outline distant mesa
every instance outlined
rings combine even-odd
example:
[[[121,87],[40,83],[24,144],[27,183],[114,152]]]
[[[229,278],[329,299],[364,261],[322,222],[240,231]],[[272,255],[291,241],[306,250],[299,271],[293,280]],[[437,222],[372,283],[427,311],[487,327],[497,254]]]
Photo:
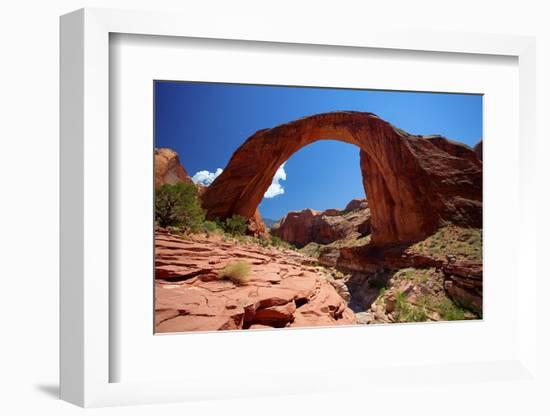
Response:
[[[296,212],[290,212],[271,228],[271,233],[279,237],[283,240],[300,248],[312,242],[320,244],[329,244],[335,241],[340,240],[356,239],[371,233],[370,228],[371,215],[368,203],[365,199],[354,199],[342,210],[334,209],[330,209],[323,211],[316,211],[311,209],[307,209]]]
[[[236,214],[250,219],[255,218],[257,209],[279,166],[298,150],[318,140],[331,139],[354,144],[360,148],[360,164],[365,192],[369,197],[369,206],[371,213],[372,244],[381,246],[418,241],[433,233],[443,222],[472,227],[482,227],[482,161],[471,148],[439,136],[418,136],[409,134],[371,113],[346,111],[313,115],[272,128],[260,130],[245,141],[235,152],[223,172],[204,192],[202,202],[209,218],[226,218]]]

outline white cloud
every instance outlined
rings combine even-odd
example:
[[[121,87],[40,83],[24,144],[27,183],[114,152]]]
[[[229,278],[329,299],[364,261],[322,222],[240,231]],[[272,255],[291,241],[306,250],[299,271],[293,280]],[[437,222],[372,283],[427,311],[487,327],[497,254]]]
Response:
[[[215,172],[210,172],[206,170],[200,171],[194,174],[192,178],[192,179],[195,184],[199,184],[203,185],[208,186],[223,172],[223,169],[219,168],[217,168]]]
[[[273,178],[272,183],[267,190],[264,195],[265,198],[272,198],[279,195],[284,194],[284,189],[280,182],[286,180],[286,173],[284,169],[284,162],[278,169],[275,174]]]
[[[286,180],[287,177],[284,168],[284,162],[278,169],[275,174],[272,180],[272,183],[267,190],[264,195],[265,198],[272,198],[279,195],[284,194],[284,189],[280,182]],[[218,167],[215,172],[210,172],[206,170],[199,171],[192,176],[192,179],[195,184],[200,184],[205,186],[209,186],[224,170]]]

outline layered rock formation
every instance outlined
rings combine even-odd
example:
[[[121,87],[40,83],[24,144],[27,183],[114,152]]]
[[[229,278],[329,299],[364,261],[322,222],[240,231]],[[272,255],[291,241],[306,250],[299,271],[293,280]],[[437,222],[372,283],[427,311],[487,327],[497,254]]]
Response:
[[[180,162],[178,154],[173,150],[166,148],[162,148],[160,149],[155,149],[155,159],[154,163],[155,173],[155,188],[163,184],[175,184],[181,182],[193,184],[192,180]]]
[[[340,250],[337,265],[340,269],[363,273],[374,274],[389,270],[397,270],[410,267],[421,269],[435,268],[445,276],[444,285],[446,295],[459,305],[472,311],[481,316],[482,312],[483,286],[483,271],[482,262],[478,260],[457,260],[454,256],[450,255],[445,258],[438,258],[432,255],[418,253],[407,246],[398,246],[387,249],[369,245],[361,247],[345,247]]]
[[[252,329],[315,326],[347,325],[355,323],[355,316],[344,300],[316,268],[310,265],[314,260],[290,250],[280,251],[274,248],[240,245],[214,237],[209,238],[197,236],[181,239],[162,230],[157,230],[155,240],[156,245],[155,254],[155,332],[210,331],[228,329]],[[224,266],[236,259],[247,262],[252,266],[251,279],[245,285],[238,285],[228,280],[219,280],[218,273]]]
[[[370,233],[370,211],[366,199],[357,199],[350,202],[344,210],[331,209],[323,211],[316,211],[311,209],[307,209],[297,212],[290,212],[276,224],[271,229],[271,233],[279,237],[283,240],[300,248],[312,242],[320,244],[328,244],[338,240],[347,239],[356,239],[362,236]]]
[[[445,290],[448,296],[460,306],[473,311],[481,317],[483,308],[483,268],[481,263],[460,261],[450,261],[441,268],[445,275]]]
[[[436,136],[425,137],[411,135],[393,126],[371,113],[346,111],[313,115],[269,129],[260,130],[239,147],[223,172],[206,191],[203,197],[203,205],[209,217],[225,218],[235,214],[251,218],[280,165],[299,149],[318,140],[333,139],[357,145],[361,150],[361,166],[365,191],[369,197],[371,213],[372,243],[378,245],[394,244],[419,240],[434,232],[444,220],[459,225],[481,227],[482,173],[481,161],[470,147]]]

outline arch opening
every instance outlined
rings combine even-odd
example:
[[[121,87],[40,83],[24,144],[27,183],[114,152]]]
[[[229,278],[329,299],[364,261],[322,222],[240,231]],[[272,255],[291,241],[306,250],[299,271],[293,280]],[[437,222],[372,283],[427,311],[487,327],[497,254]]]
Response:
[[[323,211],[329,209],[343,209],[352,199],[365,198],[365,194],[360,167],[360,152],[357,146],[330,139],[316,141],[300,149],[284,162],[277,172],[272,183],[260,202],[258,209],[263,219],[279,220],[290,212],[296,212],[308,209],[316,211]]]

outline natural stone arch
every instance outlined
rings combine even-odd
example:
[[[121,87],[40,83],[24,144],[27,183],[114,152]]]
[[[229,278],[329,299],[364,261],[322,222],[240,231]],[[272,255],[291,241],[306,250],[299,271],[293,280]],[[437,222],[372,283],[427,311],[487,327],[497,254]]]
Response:
[[[245,141],[235,152],[223,172],[210,186],[203,195],[203,205],[209,218],[219,217],[224,218],[237,214],[252,218],[278,167],[298,150],[316,141],[326,139],[337,140],[357,145],[361,150],[360,161],[365,191],[368,196],[372,218],[372,243],[381,245],[416,241],[430,234],[444,221],[477,227],[481,226],[482,178],[481,161],[468,146],[450,141],[440,136],[423,137],[410,135],[371,113],[345,111],[317,114],[269,129],[260,130]]]

